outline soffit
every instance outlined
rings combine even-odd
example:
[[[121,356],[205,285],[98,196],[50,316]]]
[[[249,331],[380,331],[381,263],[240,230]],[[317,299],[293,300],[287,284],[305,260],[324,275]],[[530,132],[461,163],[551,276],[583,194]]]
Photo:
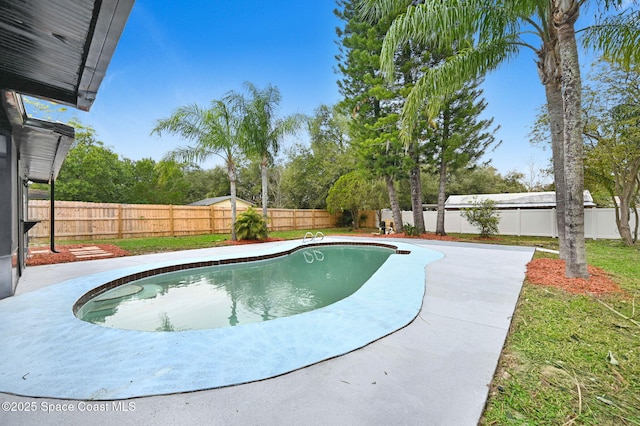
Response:
[[[89,110],[94,100],[134,2],[133,0],[1,0],[0,5],[0,89],[7,89],[73,106],[82,110]]]
[[[22,107],[22,100],[20,95],[14,92],[7,91],[2,93],[4,108],[13,127],[12,137],[18,149],[21,172],[24,178],[36,182],[47,182],[51,179],[56,179],[65,158],[69,151],[74,140],[75,132],[73,127],[60,123],[46,121],[27,117]]]
[[[25,115],[21,94],[42,98],[88,111],[93,103],[135,0],[0,0],[0,91],[7,118],[12,129],[12,137],[18,149],[22,176],[35,182],[46,182],[56,177],[73,141],[74,129],[61,123],[55,123],[29,118]]]

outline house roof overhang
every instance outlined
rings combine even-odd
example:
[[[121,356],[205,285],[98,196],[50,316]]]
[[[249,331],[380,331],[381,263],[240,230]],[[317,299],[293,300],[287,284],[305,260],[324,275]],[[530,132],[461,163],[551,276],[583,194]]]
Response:
[[[13,138],[18,146],[21,172],[25,178],[34,182],[45,183],[56,179],[65,158],[69,151],[74,140],[75,132],[73,127],[60,123],[46,121],[28,117],[24,111],[21,96],[13,91],[4,91],[2,100],[10,122],[13,128]]]
[[[87,112],[91,107],[135,0],[92,0],[80,2],[76,0],[3,0],[0,5],[0,89],[6,89],[72,106]]]
[[[74,0],[3,0],[0,4],[0,82],[1,100],[20,154],[20,160],[27,179],[38,182],[45,182],[55,179],[74,139],[74,129],[61,123],[55,123],[26,117],[21,94],[37,97],[88,111],[92,106],[135,0],[89,0],[81,2]]]

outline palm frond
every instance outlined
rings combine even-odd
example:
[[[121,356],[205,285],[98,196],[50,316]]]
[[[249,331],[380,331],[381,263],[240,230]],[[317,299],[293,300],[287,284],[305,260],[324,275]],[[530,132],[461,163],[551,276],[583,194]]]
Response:
[[[425,114],[427,120],[432,120],[438,114],[446,100],[459,90],[468,82],[496,68],[506,60],[518,53],[519,46],[513,42],[513,38],[505,37],[467,49],[461,51],[450,57],[441,65],[427,71],[418,81],[407,98],[402,115],[402,123],[401,136],[406,141],[410,141],[413,130],[417,127],[417,123]]]
[[[151,133],[156,133],[161,137],[163,132],[181,135],[184,138],[190,140],[198,140],[202,135],[202,128],[201,124],[202,120],[202,109],[197,105],[194,104],[178,108],[168,119],[159,119]]]
[[[410,41],[431,46],[435,49],[445,51],[454,46],[462,40],[474,39],[478,43],[489,43],[494,39],[506,37],[511,34],[516,34],[523,22],[522,16],[528,16],[532,13],[530,7],[515,11],[507,8],[502,4],[487,0],[451,0],[444,2],[428,2],[424,4],[408,7],[405,13],[398,16],[394,20],[386,34],[381,53],[381,70],[388,79],[392,81],[395,70],[394,60],[399,47]]]
[[[152,132],[161,135],[165,133],[174,134],[194,143],[190,146],[179,147],[169,152],[164,158],[185,161],[192,163],[204,161],[214,155],[221,157],[227,164],[234,163],[239,152],[237,143],[238,119],[230,105],[226,104],[223,99],[219,101],[213,101],[210,109],[206,109],[194,104],[178,108],[169,118],[159,120]]]
[[[170,151],[165,155],[163,159],[169,161],[178,161],[185,162],[191,164],[197,163],[205,160],[211,156],[212,152],[203,148],[202,146],[198,145],[194,146],[184,146],[178,147]]]
[[[593,26],[586,28],[583,32],[582,41],[586,48],[601,52],[603,56],[609,60],[619,63],[627,70],[631,64],[640,64],[640,28],[640,11],[636,10],[629,13],[625,12],[615,15],[607,17]]]

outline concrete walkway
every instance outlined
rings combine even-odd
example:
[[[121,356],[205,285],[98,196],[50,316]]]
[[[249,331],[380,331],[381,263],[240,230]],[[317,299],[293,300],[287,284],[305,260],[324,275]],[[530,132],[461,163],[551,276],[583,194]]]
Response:
[[[153,424],[312,425],[385,425],[391,424],[426,425],[472,425],[477,423],[482,413],[491,380],[510,324],[512,314],[524,277],[526,264],[532,257],[534,249],[414,240],[402,240],[442,252],[446,257],[427,266],[426,291],[421,312],[410,325],[359,350],[275,378],[247,384],[205,391],[114,401],[84,401],[32,398],[1,394],[0,425],[57,424]],[[231,247],[102,260],[28,268],[17,291],[23,293],[86,274],[134,265],[159,262],[169,259],[199,257],[213,253],[242,253],[247,247]],[[144,362],[144,353],[140,358],[131,362]]]

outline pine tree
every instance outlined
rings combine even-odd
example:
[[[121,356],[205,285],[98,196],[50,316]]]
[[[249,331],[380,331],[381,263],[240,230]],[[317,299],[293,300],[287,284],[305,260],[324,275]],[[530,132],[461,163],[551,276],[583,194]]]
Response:
[[[488,149],[496,147],[494,134],[498,127],[491,129],[493,119],[479,119],[479,115],[486,109],[486,102],[482,97],[482,90],[478,88],[482,80],[476,80],[468,83],[449,100],[445,104],[426,134],[425,154],[438,172],[438,200],[436,228],[436,234],[445,236],[444,206],[446,199],[446,184],[449,175],[459,169],[473,164],[483,156]]]
[[[401,212],[396,191],[396,181],[414,175],[418,179],[412,179],[412,193],[416,194],[417,203],[413,202],[414,222],[424,231],[420,190],[420,180],[419,147],[417,143],[408,150],[399,139],[400,113],[404,103],[404,96],[408,91],[412,82],[411,75],[416,71],[415,58],[421,58],[415,51],[405,50],[401,52],[404,59],[399,62],[399,79],[393,84],[389,84],[381,73],[379,62],[384,36],[391,22],[390,16],[373,23],[365,21],[358,13],[358,6],[361,2],[357,0],[339,0],[336,15],[345,22],[343,29],[337,29],[341,53],[337,56],[339,70],[343,77],[338,82],[339,89],[344,98],[339,107],[352,117],[350,129],[350,138],[358,153],[360,167],[373,175],[384,179],[387,188],[397,231],[402,232]]]

